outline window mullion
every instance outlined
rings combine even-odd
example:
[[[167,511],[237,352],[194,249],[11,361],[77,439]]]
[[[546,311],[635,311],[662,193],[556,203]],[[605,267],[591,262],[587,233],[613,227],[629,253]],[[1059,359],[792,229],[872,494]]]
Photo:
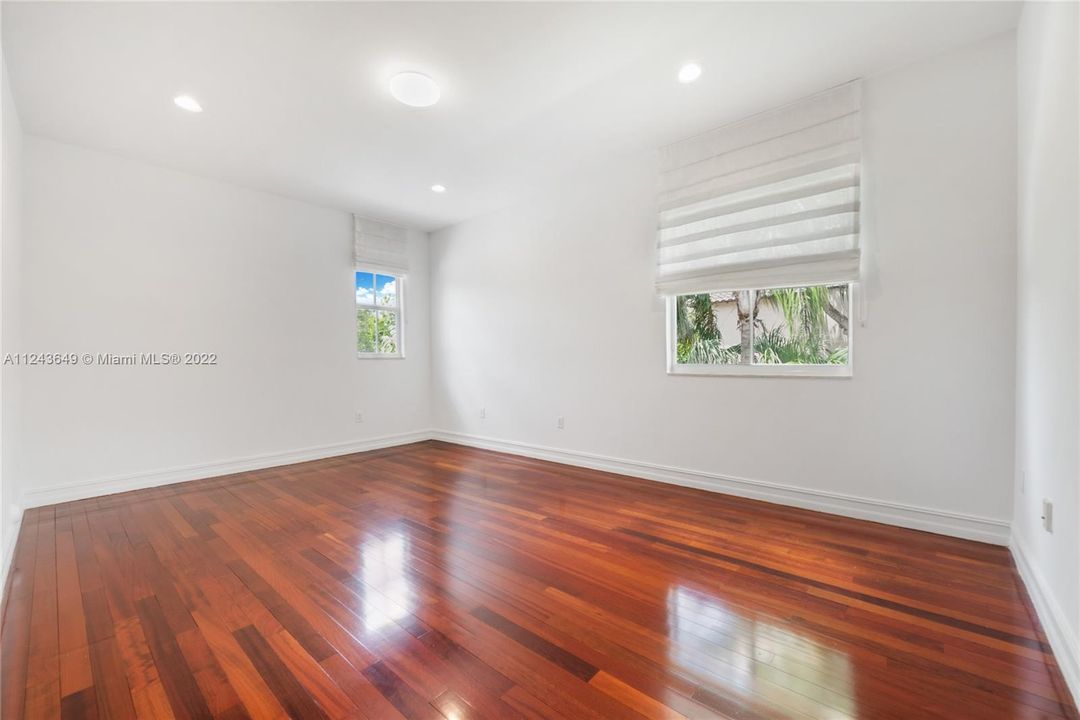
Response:
[[[754,367],[755,363],[754,351],[755,345],[757,294],[758,290],[749,290],[749,315],[750,331],[749,335],[750,339],[750,351],[749,355],[750,359],[749,365]]]
[[[399,276],[395,276],[395,336],[396,350],[398,355],[403,355],[403,316],[402,309],[403,305],[404,283],[404,279]]]

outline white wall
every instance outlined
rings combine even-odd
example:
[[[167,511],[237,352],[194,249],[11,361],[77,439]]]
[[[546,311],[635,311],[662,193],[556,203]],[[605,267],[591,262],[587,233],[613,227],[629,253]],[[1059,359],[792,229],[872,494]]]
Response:
[[[2,145],[0,151],[2,204],[0,208],[0,363],[4,354],[16,351],[20,345],[21,327],[21,253],[22,177],[21,166],[23,134],[5,65],[1,68],[0,123],[2,127]],[[20,423],[21,419],[22,373],[18,366],[2,365],[0,371],[0,501],[0,584],[5,582],[21,516],[22,486],[20,477],[21,455]]]
[[[1076,696],[1080,699],[1080,586],[1080,537],[1076,528],[1080,518],[1080,456],[1080,343],[1080,288],[1078,199],[1080,195],[1078,129],[1078,9],[1075,3],[1026,3],[1018,30],[1018,90],[1019,108],[1018,287],[1016,485],[1013,542],[1029,574],[1028,584],[1059,660]],[[1041,525],[1041,504],[1044,497],[1054,502],[1054,532],[1046,532]]]
[[[664,305],[652,292],[656,169],[653,154],[627,159],[595,172],[583,172],[534,202],[454,226],[432,235],[432,289],[435,427],[466,435],[697,471],[689,475],[623,464],[651,476],[692,477],[724,489],[1005,542],[1012,501],[1015,297],[1015,45],[1012,33],[871,79],[864,85],[865,238],[872,251],[867,326],[854,328],[855,376],[851,380],[666,376]],[[791,486],[782,489],[728,482],[702,473]],[[566,430],[555,429],[558,415],[566,416]]]
[[[351,216],[331,210],[28,135],[24,150],[24,209],[23,344],[25,351],[94,353],[216,352],[220,364],[210,367],[33,367],[24,369],[25,474],[30,505],[172,480],[219,474],[237,467],[278,464],[302,456],[339,454],[371,445],[362,440],[425,430],[429,425],[430,381],[426,235],[410,233],[410,274],[406,299],[406,360],[363,360],[356,358]],[[357,409],[365,412],[364,424],[353,422]]]

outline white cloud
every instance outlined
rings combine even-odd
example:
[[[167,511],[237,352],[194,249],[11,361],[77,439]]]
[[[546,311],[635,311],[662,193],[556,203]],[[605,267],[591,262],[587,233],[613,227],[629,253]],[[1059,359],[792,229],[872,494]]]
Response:
[[[378,302],[376,302],[375,292],[369,287],[356,288],[356,302],[359,304],[366,304],[370,305],[375,304],[386,304],[383,298],[387,296],[396,296],[397,293],[396,280],[392,280],[384,284],[379,294],[380,298]]]
[[[356,302],[363,304],[374,304],[374,291],[370,288],[356,288]]]

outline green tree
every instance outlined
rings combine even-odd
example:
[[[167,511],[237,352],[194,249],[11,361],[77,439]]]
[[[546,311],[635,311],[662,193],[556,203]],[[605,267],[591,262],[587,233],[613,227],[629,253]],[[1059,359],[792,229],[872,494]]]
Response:
[[[770,328],[759,322],[755,338],[755,360],[762,363],[817,364],[845,364],[847,360],[848,307],[846,286],[811,286],[760,291],[758,302],[768,302],[780,309],[784,317],[784,325]],[[835,331],[830,330],[829,319],[837,326]]]
[[[847,360],[848,307],[847,286],[811,286],[805,287],[734,292],[739,338],[738,344],[726,345],[717,324],[713,296],[707,293],[679,296],[676,301],[676,357],[680,364],[750,364],[754,362],[776,364],[845,364]],[[764,304],[778,309],[784,317],[783,325],[766,327],[760,311]]]
[[[396,314],[392,312],[380,311],[371,308],[357,307],[357,351],[365,353],[382,353],[393,354],[397,352]]]
[[[739,353],[739,346],[725,347],[717,324],[711,296],[706,293],[692,295],[680,296],[676,299],[676,316],[677,334],[676,353],[677,361],[681,364],[730,364],[738,361]]]

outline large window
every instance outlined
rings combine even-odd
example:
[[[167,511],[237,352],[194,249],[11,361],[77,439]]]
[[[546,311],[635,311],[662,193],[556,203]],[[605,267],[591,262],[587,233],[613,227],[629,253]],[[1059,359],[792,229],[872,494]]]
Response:
[[[403,358],[402,328],[403,324],[402,300],[403,277],[359,270],[355,274],[357,351],[360,357],[373,358]]]
[[[851,374],[851,285],[841,284],[826,286],[808,286],[752,290],[722,291],[674,296],[669,298],[669,372],[699,374],[779,374],[847,376]]]

